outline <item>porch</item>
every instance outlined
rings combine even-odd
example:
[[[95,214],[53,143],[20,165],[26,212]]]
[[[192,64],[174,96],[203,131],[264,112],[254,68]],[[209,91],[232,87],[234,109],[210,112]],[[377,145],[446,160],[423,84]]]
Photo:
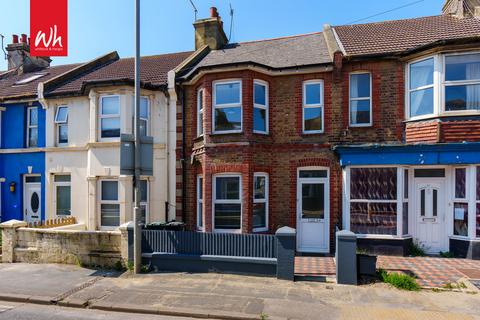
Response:
[[[426,288],[441,288],[449,284],[461,282],[463,279],[476,280],[480,280],[480,261],[476,260],[452,258],[428,257],[405,257],[380,255],[377,259],[377,269],[382,269],[393,272],[401,272],[415,277],[420,286]],[[336,274],[334,257],[297,257],[295,259],[295,276],[300,278],[305,277],[321,279],[334,279]]]

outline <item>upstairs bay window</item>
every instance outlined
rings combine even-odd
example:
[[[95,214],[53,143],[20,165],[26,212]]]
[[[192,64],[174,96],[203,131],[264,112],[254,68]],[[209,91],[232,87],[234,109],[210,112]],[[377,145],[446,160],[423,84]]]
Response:
[[[100,99],[100,105],[99,118],[100,124],[100,139],[108,140],[108,139],[120,137],[120,96],[102,96]]]
[[[59,106],[56,111],[55,118],[56,129],[57,135],[57,145],[64,145],[68,144],[68,107],[66,106]]]
[[[350,75],[350,98],[349,102],[350,122],[350,126],[354,127],[369,126],[372,124],[372,117],[371,84],[371,77],[370,73],[354,73]]]
[[[253,120],[254,122],[253,127],[255,133],[259,133],[268,134],[268,87],[266,83],[262,81],[256,80],[254,82],[254,109]]]
[[[37,147],[38,145],[38,108],[36,107],[29,107],[27,110],[27,147]]]
[[[309,134],[312,133],[323,133],[323,80],[313,80],[304,82],[303,87],[303,102],[302,119],[303,133]]]
[[[417,118],[444,115],[480,114],[480,53],[456,53],[452,54],[440,54],[412,62],[407,67],[407,115],[411,118]]]
[[[237,133],[242,131],[242,88],[241,81],[236,80],[234,81],[230,81],[214,82],[213,87],[214,94],[213,109],[213,133]]]
[[[197,136],[199,137],[203,135],[203,120],[204,100],[204,91],[205,90],[201,89],[197,91]]]

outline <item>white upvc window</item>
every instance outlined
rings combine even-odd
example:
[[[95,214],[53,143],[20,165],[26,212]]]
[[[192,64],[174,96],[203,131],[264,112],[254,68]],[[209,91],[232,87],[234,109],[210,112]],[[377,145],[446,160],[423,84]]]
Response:
[[[197,178],[197,189],[196,187],[197,195],[197,217],[196,221],[197,221],[196,225],[198,230],[202,230],[204,229],[203,218],[203,179],[202,175],[198,175]]]
[[[480,114],[480,53],[476,52],[458,52],[452,53],[438,54],[416,60],[408,63],[406,73],[406,116],[410,119],[418,119],[427,118],[435,116],[448,116]]]
[[[28,107],[27,110],[27,142],[26,140],[27,147],[38,147],[38,107]]]
[[[224,232],[241,232],[242,218],[242,189],[241,174],[220,174],[214,176],[213,183],[213,226],[215,231]]]
[[[323,80],[310,80],[303,83],[302,129],[303,133],[307,134],[322,133],[324,132],[324,95],[323,93],[324,89]]]
[[[118,181],[114,179],[100,179],[99,182],[99,202],[100,222],[100,226],[107,229],[109,228],[114,229],[120,225],[120,211],[119,192],[119,188]]]
[[[197,135],[198,137],[203,136],[203,124],[204,104],[204,89],[199,89],[197,92]]]
[[[268,129],[269,109],[269,102],[268,83],[264,81],[260,80],[254,80],[253,101],[254,99],[253,120],[253,130],[255,133],[268,134],[269,128]]]
[[[100,131],[99,136],[100,140],[117,140],[120,136],[120,95],[107,95],[100,97],[99,124]]]
[[[213,114],[212,117],[213,133],[237,133],[242,132],[242,119],[243,115],[242,106],[242,84],[240,80],[229,80],[227,81],[217,81],[213,82],[213,106],[212,110]]]
[[[253,199],[253,232],[268,231],[268,201],[269,197],[268,192],[268,173],[254,173]]]
[[[55,116],[56,132],[56,141],[59,146],[68,144],[68,107],[66,106],[58,106],[56,110]]]
[[[371,74],[368,72],[356,72],[350,74],[349,83],[349,121],[351,127],[363,127],[372,125],[372,87]]]
[[[140,195],[141,223],[145,224],[149,223],[149,197],[149,181],[146,179],[141,179],[140,182]]]
[[[150,133],[150,100],[148,97],[142,96],[140,99],[140,135],[143,136],[148,136]]]
[[[54,184],[54,205],[56,216],[67,216],[71,215],[71,176],[68,174],[57,174],[53,176]]]

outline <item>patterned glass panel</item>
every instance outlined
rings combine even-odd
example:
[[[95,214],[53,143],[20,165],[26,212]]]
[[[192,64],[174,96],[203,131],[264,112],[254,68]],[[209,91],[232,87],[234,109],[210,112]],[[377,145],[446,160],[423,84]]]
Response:
[[[408,235],[409,234],[408,225],[408,202],[403,202],[403,233],[404,235]]]
[[[456,168],[455,171],[455,198],[460,199],[464,199],[466,196],[466,168]]]
[[[396,235],[397,231],[397,222],[396,203],[360,203],[352,202],[350,206],[350,228],[352,232],[360,234],[373,234]]]
[[[479,200],[480,200],[480,166],[477,166],[476,169],[476,199]]]
[[[476,206],[476,237],[480,238],[480,203],[477,203]]]
[[[355,199],[378,200],[395,200],[397,192],[397,172],[396,168],[352,168],[351,171],[350,196],[351,200]]]

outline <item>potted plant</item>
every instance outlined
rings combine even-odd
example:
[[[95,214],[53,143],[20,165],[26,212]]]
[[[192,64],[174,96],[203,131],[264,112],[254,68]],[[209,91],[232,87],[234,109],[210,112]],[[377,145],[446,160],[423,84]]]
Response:
[[[365,249],[357,249],[357,271],[359,275],[363,275],[374,276],[376,275],[376,268],[377,256],[373,254],[369,254]]]

